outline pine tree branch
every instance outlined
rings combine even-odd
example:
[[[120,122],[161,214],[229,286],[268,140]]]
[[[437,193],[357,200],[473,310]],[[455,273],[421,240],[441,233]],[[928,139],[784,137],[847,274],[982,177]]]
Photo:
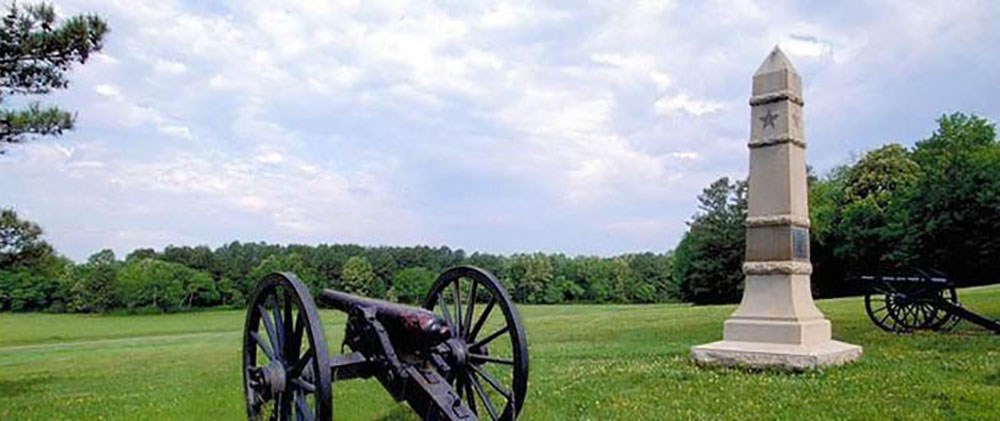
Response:
[[[35,135],[61,135],[63,131],[72,129],[75,121],[75,115],[55,107],[42,108],[38,103],[33,103],[23,110],[0,110],[0,144],[7,143],[20,143]]]

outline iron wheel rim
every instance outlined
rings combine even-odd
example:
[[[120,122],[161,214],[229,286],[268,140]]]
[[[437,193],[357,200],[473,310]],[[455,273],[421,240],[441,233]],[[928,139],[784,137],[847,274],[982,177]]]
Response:
[[[248,419],[295,420],[332,420],[332,389],[326,343],[315,303],[306,286],[292,273],[271,273],[260,282],[250,302],[245,325],[243,348],[243,381]],[[278,384],[281,391],[271,396],[270,383]],[[271,415],[266,416],[268,407]]]
[[[528,375],[528,363],[527,340],[517,309],[507,292],[495,277],[482,269],[468,266],[462,266],[447,270],[439,276],[428,293],[424,307],[440,315],[448,324],[455,336],[453,340],[463,344],[468,353],[467,363],[460,366],[449,380],[460,397],[479,418],[510,420],[516,418],[523,407],[527,389]],[[492,344],[504,336],[509,339],[510,355],[499,356],[491,353]],[[492,323],[496,308],[500,308],[503,318],[501,327],[491,330],[487,325]],[[509,382],[506,377],[497,378],[502,371],[497,371],[499,366],[510,366]],[[491,396],[506,399],[502,411],[498,411]],[[477,305],[481,305],[479,316],[475,316]],[[470,286],[463,289],[463,279]]]

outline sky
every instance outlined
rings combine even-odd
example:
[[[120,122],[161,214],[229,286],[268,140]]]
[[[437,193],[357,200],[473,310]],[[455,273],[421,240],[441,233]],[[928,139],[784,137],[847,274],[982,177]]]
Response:
[[[0,204],[41,225],[56,250],[78,261],[105,247],[122,255],[136,248],[203,244],[216,247],[234,240],[308,244],[429,245],[495,253],[542,252],[597,255],[650,251],[662,253],[675,247],[696,207],[698,193],[716,178],[747,176],[750,76],[775,45],[780,46],[803,77],[808,162],[821,174],[889,141],[910,145],[930,135],[939,116],[960,110],[1000,122],[1000,1],[705,1],[539,2],[252,0],[230,1],[55,0],[59,14],[98,13],[112,28],[102,52],[72,71],[70,88],[38,100],[77,111],[76,131],[11,147],[0,158]]]

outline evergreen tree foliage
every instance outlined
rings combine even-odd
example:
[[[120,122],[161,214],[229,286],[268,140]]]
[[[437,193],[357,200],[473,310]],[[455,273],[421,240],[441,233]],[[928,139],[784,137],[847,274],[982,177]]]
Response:
[[[43,231],[36,223],[20,219],[15,211],[11,209],[0,209],[0,270],[9,269],[20,266],[29,266],[45,258],[53,253],[51,246],[42,239]]]
[[[11,95],[45,95],[53,90],[66,88],[70,84],[66,74],[75,63],[84,64],[93,53],[101,50],[108,27],[105,21],[96,15],[73,16],[61,22],[57,19],[54,8],[49,4],[23,4],[11,2],[0,22],[0,106]],[[73,128],[75,116],[70,112],[54,107],[46,107],[32,101],[23,109],[0,108],[0,153],[4,153],[2,144],[22,142],[36,135],[58,135]]]
[[[724,177],[717,180],[707,187],[698,198],[699,210],[689,224],[690,228],[683,238],[675,251],[672,270],[674,282],[681,299],[699,304],[729,303],[738,301],[742,293],[742,265],[745,259],[745,222],[747,211],[747,183],[743,181],[730,182],[728,178]]]

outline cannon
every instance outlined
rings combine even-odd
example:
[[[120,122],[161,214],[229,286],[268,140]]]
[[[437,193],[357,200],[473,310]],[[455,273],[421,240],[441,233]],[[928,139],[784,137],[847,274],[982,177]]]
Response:
[[[868,317],[882,330],[895,333],[907,333],[919,330],[948,331],[963,319],[1000,334],[1000,322],[982,316],[967,309],[960,304],[954,282],[938,271],[915,269],[904,274],[880,275],[863,275],[858,277],[865,285],[865,306]]]
[[[396,401],[404,401],[424,420],[513,420],[524,406],[528,377],[527,339],[516,307],[498,280],[487,271],[469,266],[459,266],[445,271],[434,282],[421,308],[324,289],[318,295],[318,303],[348,314],[341,352],[332,356],[326,344],[317,306],[307,287],[292,273],[271,273],[259,283],[249,303],[245,324],[242,363],[247,415],[249,419],[294,420],[332,420],[334,410],[333,381],[374,377]]]

